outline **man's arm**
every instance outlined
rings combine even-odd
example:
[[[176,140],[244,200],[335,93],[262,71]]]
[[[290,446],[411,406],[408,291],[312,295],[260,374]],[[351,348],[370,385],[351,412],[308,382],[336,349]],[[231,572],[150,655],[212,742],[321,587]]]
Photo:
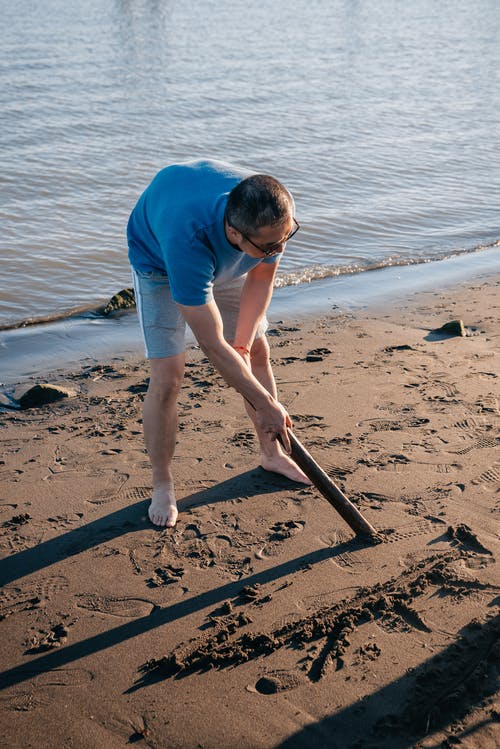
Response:
[[[273,292],[274,280],[278,265],[277,263],[261,263],[248,273],[240,298],[240,306],[234,342],[234,346],[240,346],[251,349],[259,324],[269,305]]]
[[[249,368],[242,359],[224,339],[223,334],[223,325],[216,302],[212,301],[206,304],[197,306],[178,305],[182,313],[204,352],[228,384],[233,387],[252,405],[256,412],[256,418],[263,431],[268,435],[270,440],[275,440],[279,435],[282,439],[286,450],[290,452],[290,444],[286,428],[291,425],[288,414],[281,404],[270,395],[254,376]]]

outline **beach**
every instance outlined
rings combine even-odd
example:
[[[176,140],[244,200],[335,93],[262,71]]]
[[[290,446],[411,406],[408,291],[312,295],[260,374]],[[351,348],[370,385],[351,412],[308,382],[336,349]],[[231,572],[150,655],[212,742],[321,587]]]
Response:
[[[141,746],[183,749],[422,748],[451,747],[494,749],[500,742],[498,690],[500,577],[498,568],[500,499],[499,420],[499,275],[457,284],[453,289],[422,291],[410,299],[353,311],[332,310],[311,316],[271,318],[268,333],[280,398],[292,417],[294,432],[315,459],[378,532],[376,542],[356,535],[314,487],[301,486],[258,467],[257,444],[238,393],[228,388],[194,345],[188,351],[185,383],[180,396],[178,450],[174,461],[180,514],[175,530],[156,528],[146,519],[151,475],[142,439],[141,404],[147,385],[147,363],[117,356],[19,386],[16,396],[36,381],[57,382],[74,395],[44,407],[0,412],[2,439],[0,504],[2,668],[0,746],[38,749]],[[463,320],[466,336],[434,332],[452,320]]]

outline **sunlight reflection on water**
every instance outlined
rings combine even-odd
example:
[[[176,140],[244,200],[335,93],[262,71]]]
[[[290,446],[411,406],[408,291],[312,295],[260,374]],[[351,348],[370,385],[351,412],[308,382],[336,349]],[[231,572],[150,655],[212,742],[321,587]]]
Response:
[[[294,191],[302,232],[289,245],[280,269],[284,277],[310,276],[313,268],[333,268],[432,259],[499,239],[498,205],[500,174],[498,155],[500,54],[497,36],[500,6],[495,0],[402,3],[394,0],[372,3],[361,0],[296,0],[284,23],[283,6],[258,0],[251,4],[238,0],[197,3],[117,0],[113,3],[48,1],[30,3],[30,12],[20,12],[18,5],[2,2],[4,33],[0,61],[2,121],[0,136],[2,167],[0,318],[1,323],[101,300],[130,283],[124,234],[127,217],[137,197],[158,169],[170,162],[208,155],[277,175]]]

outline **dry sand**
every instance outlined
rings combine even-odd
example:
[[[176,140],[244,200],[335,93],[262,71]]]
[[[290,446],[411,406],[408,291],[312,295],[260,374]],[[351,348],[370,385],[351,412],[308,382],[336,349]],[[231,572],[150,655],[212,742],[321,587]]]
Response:
[[[317,320],[274,322],[269,333],[282,402],[288,407],[299,439],[384,538],[373,546],[358,538],[314,488],[305,488],[257,468],[256,443],[237,393],[228,389],[196,350],[191,351],[181,398],[179,445],[175,463],[181,514],[176,530],[155,529],[146,520],[150,477],[141,437],[141,406],[148,366],[119,360],[58,378],[79,396],[42,408],[0,414],[3,441],[0,500],[3,593],[0,602],[2,636],[1,747],[145,747],[194,749],[342,748],[468,747],[492,749],[500,744],[498,689],[500,576],[498,572],[500,496],[498,380],[499,284],[483,281],[442,293],[424,293],[397,309],[325,316]],[[429,331],[460,317],[473,334],[464,338],[436,336]]]

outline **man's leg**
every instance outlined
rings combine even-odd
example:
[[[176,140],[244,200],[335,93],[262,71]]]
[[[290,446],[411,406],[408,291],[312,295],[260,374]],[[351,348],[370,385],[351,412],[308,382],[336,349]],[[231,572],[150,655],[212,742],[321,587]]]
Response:
[[[178,514],[175,496],[172,469],[172,461],[176,443],[178,419],[177,408],[177,400],[183,379],[185,355],[182,353],[171,357],[151,359],[150,382],[143,406],[143,424],[145,444],[152,467],[153,493],[149,513],[150,520],[156,525],[174,528]]]
[[[283,450],[277,440],[270,442],[268,435],[260,434],[254,418],[255,410],[245,402],[246,411],[254,424],[261,448],[261,464],[264,469],[282,474],[294,481],[308,484],[312,483],[297,465]],[[262,335],[254,341],[251,350],[251,366],[252,372],[256,378],[268,391],[273,397],[277,399],[277,389],[270,361],[270,351],[266,336]]]
[[[249,416],[253,422],[261,448],[261,464],[264,469],[282,474],[291,479],[309,485],[310,481],[292,459],[284,453],[278,441],[270,442],[268,435],[260,433],[254,419],[254,411],[245,400],[245,407]],[[244,282],[244,277],[222,287],[214,287],[214,295],[223,320],[225,337],[228,342],[234,341],[239,313],[241,292]],[[251,369],[257,380],[276,398],[277,390],[270,362],[270,349],[264,332],[267,327],[267,320],[263,319],[260,325],[254,342],[251,349]]]
[[[176,442],[177,428],[177,399],[184,372],[184,340],[185,322],[172,297],[166,273],[159,271],[144,272],[133,270],[133,279],[138,315],[145,342],[146,354],[150,362],[150,383],[143,407],[143,425],[146,448],[151,462],[153,487],[152,501],[149,510],[149,516],[154,525],[174,527],[177,516],[177,512],[171,466]]]

